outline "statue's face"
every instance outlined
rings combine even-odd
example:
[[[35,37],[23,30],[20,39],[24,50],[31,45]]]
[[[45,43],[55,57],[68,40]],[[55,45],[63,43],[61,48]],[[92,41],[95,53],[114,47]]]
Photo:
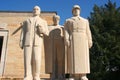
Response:
[[[53,18],[54,25],[58,25],[59,23],[60,19],[56,18]]]
[[[79,16],[80,14],[80,9],[76,9],[78,8],[74,9],[72,13],[73,13],[73,16]]]
[[[33,15],[36,16],[40,15],[40,11],[41,12],[39,7],[37,6],[35,6],[33,10]]]

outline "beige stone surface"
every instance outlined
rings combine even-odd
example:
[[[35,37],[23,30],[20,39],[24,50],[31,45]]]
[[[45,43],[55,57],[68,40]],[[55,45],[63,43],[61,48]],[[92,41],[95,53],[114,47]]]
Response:
[[[53,41],[53,60],[52,65],[53,63],[53,70],[52,68],[53,73],[57,76],[56,77],[61,75],[65,73],[65,52],[64,37],[64,27],[63,26],[59,24],[60,18],[60,16],[56,15],[53,17],[53,21],[54,23],[52,27],[53,27],[52,31],[49,33],[52,35]]]
[[[45,48],[47,49],[46,52],[46,56],[44,57],[46,57],[45,61],[46,59],[46,64],[49,64],[49,66],[46,66],[46,72],[48,73],[52,73],[52,77],[56,78],[64,74],[65,72],[65,52],[64,37],[64,27],[61,25],[59,25],[60,17],[58,15],[54,15],[56,16],[53,16],[53,23],[54,21],[53,25],[48,27],[49,29],[49,36],[45,38]]]
[[[0,23],[6,23],[7,25],[6,29],[9,31],[8,40],[7,49],[5,61],[5,65],[4,70],[3,77],[23,77],[24,71],[24,65],[23,56],[23,52],[20,48],[19,46],[20,32],[22,32],[18,29],[20,29],[20,23],[29,18],[32,14],[32,12],[9,12],[5,11],[7,12],[0,12]],[[56,14],[55,12],[42,12],[41,15],[41,17],[47,21],[48,25],[51,25],[53,23],[52,20],[53,15],[57,15]],[[44,51],[42,54],[42,62],[41,69],[42,71],[41,76],[45,77],[49,77],[47,75],[43,75],[45,74],[44,71],[44,65],[45,67],[44,60]]]
[[[68,51],[67,56],[67,62],[68,66],[67,64],[68,73],[73,74],[85,74],[90,73],[89,54],[89,49],[92,45],[92,39],[91,32],[89,27],[89,23],[87,19],[82,18],[80,15],[80,7],[78,5],[74,5],[76,6],[73,6],[72,13],[73,13],[73,17],[70,18],[66,20],[64,27],[65,27],[65,42],[68,48],[67,51],[68,49],[67,53]]]

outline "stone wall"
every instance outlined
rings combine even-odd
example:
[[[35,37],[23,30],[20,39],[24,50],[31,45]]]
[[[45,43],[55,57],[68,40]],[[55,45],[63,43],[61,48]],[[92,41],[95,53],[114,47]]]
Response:
[[[10,78],[8,77],[22,78],[24,73],[24,69],[23,54],[23,50],[20,49],[19,45],[20,31],[21,33],[20,27],[20,23],[22,22],[31,16],[32,16],[32,13],[30,12],[16,12],[12,11],[10,12],[6,11],[5,13],[5,11],[1,11],[0,14],[0,24],[4,24],[3,23],[7,24],[7,27],[4,29],[9,31],[7,32],[9,32],[8,37],[7,50],[5,60],[4,73],[3,71],[2,77],[6,78],[4,77]],[[41,15],[41,17],[47,21],[48,25],[52,25],[53,23],[52,19],[53,15],[56,15],[56,12],[42,12]],[[45,66],[44,61],[44,51],[42,56],[42,60],[41,71],[42,69],[41,77],[49,77],[49,75],[45,74],[44,71],[45,70],[44,67]]]

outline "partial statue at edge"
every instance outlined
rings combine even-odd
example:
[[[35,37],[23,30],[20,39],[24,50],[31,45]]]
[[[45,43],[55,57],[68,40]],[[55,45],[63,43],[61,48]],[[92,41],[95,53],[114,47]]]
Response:
[[[40,74],[41,58],[43,43],[43,35],[48,35],[48,33],[47,22],[41,18],[40,19],[40,15],[41,11],[39,6],[35,6],[33,10],[33,17],[30,18],[23,22],[22,27],[22,29],[20,41],[20,46],[23,50],[24,48],[24,80],[40,80],[40,76],[39,78]]]
[[[67,68],[67,74],[68,72],[71,76],[71,80],[75,80],[73,79],[77,77],[74,76],[78,75],[81,80],[88,80],[88,77],[87,79],[86,74],[90,73],[90,68],[89,53],[89,48],[93,47],[92,46],[92,39],[91,32],[89,27],[89,23],[87,19],[85,19],[80,16],[80,12],[81,10],[79,5],[74,5],[72,11],[73,17],[70,18],[66,20],[64,25],[65,31],[65,43],[67,47],[67,65],[68,63]]]

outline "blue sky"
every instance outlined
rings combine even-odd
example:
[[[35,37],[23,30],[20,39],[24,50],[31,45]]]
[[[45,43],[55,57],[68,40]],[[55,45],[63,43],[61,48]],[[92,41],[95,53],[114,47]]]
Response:
[[[65,20],[70,17],[72,16],[71,10],[72,10],[73,5],[78,4],[81,8],[81,16],[85,18],[88,18],[86,17],[90,16],[90,11],[91,13],[94,5],[95,4],[96,4],[100,6],[103,5],[109,1],[107,0],[0,0],[0,11],[32,11],[33,7],[36,5],[40,6],[41,10],[44,11],[56,11],[58,15],[60,15],[61,18],[60,23],[62,25],[63,25]],[[111,0],[112,2],[116,2],[117,6],[119,6],[120,4],[120,0]]]

